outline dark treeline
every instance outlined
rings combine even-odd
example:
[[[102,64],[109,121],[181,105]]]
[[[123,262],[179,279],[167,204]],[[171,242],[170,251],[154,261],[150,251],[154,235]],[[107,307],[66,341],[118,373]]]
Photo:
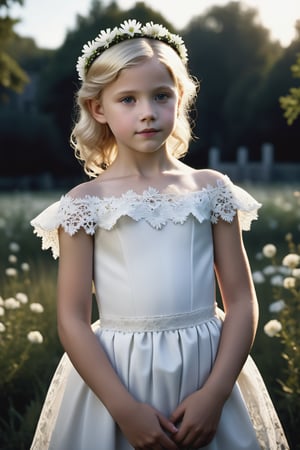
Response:
[[[69,136],[74,118],[74,95],[79,85],[75,65],[83,44],[97,35],[100,29],[116,26],[125,19],[135,18],[143,22],[152,21],[166,25],[171,31],[182,35],[189,50],[189,65],[193,75],[199,79],[201,86],[193,117],[195,121],[195,136],[185,161],[197,168],[207,165],[208,150],[215,145],[221,149],[223,161],[235,160],[237,146],[243,145],[249,147],[251,160],[260,159],[261,144],[271,142],[275,148],[275,158],[277,162],[299,161],[300,136],[298,119],[292,126],[287,125],[279,101],[280,96],[286,95],[290,87],[298,84],[290,70],[300,52],[300,21],[295,24],[296,37],[287,49],[271,40],[270,32],[259,23],[257,11],[234,1],[224,6],[213,6],[205,14],[194,17],[184,30],[177,30],[159,13],[139,2],[130,10],[123,10],[114,2],[107,6],[98,0],[92,0],[88,17],[78,16],[76,26],[68,32],[64,44],[56,50],[39,49],[32,39],[15,36],[9,41],[7,50],[18,62],[30,80],[21,95],[2,88],[0,92],[0,145],[2,157],[0,171],[0,176],[32,175],[48,172],[56,177],[77,175],[82,171],[74,156],[69,144]]]

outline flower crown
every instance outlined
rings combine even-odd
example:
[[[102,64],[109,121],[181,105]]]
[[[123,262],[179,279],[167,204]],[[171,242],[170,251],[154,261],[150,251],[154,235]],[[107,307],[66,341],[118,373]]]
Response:
[[[149,38],[164,42],[172,47],[177,52],[184,64],[186,64],[188,59],[187,55],[187,51],[182,38],[178,35],[170,33],[167,28],[159,24],[155,24],[151,21],[142,26],[142,24],[134,19],[126,20],[118,27],[112,29],[101,30],[97,37],[83,46],[82,54],[78,59],[76,67],[80,80],[84,80],[88,71],[95,59],[103,53],[107,49],[123,41],[138,37],[143,38]]]

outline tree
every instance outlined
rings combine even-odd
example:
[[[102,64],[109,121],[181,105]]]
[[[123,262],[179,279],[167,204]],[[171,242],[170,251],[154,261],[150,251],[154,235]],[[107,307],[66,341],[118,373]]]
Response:
[[[292,87],[289,91],[289,95],[279,97],[280,104],[284,112],[284,117],[286,118],[289,125],[293,124],[300,114],[300,87]],[[300,78],[300,53],[299,53],[295,64],[291,66],[291,71],[294,77]]]
[[[15,59],[11,57],[7,51],[7,47],[14,36],[13,26],[19,21],[9,17],[7,12],[5,16],[0,15],[0,92],[2,99],[6,90],[11,90],[17,92],[21,92],[28,81],[28,77],[25,72],[20,66]],[[22,5],[24,0],[0,0],[0,10],[5,7],[7,11],[14,1]]]
[[[198,137],[192,148],[193,156],[198,166],[206,165],[205,157],[208,150],[211,146],[216,146],[222,149],[223,157],[226,160],[235,158],[236,146],[246,142],[246,136],[249,132],[251,117],[251,111],[255,89],[259,85],[265,74],[279,56],[281,49],[279,43],[271,42],[269,31],[261,25],[257,19],[257,10],[246,7],[240,2],[231,2],[224,6],[215,6],[209,9],[205,14],[193,19],[187,27],[184,33],[184,38],[189,49],[191,70],[200,81],[201,87],[197,104],[197,116],[198,124],[195,132]]]

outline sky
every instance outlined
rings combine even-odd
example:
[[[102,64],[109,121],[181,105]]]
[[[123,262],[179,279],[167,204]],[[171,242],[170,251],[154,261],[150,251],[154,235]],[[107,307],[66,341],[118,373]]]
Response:
[[[43,48],[58,48],[63,42],[67,31],[74,28],[77,14],[85,16],[90,11],[91,0],[24,0],[24,6],[14,5],[10,10],[10,15],[22,21],[14,27],[15,31],[22,36],[34,38],[37,45]],[[245,6],[254,7],[258,10],[261,23],[270,30],[272,39],[279,40],[283,46],[288,46],[296,34],[294,26],[297,19],[300,19],[300,0],[240,0]],[[185,27],[192,17],[203,14],[209,7],[228,4],[229,0],[144,0],[145,4],[160,13],[179,30]],[[135,5],[136,0],[118,0],[117,2],[120,8],[126,10]],[[103,5],[111,2],[108,0],[104,0]]]

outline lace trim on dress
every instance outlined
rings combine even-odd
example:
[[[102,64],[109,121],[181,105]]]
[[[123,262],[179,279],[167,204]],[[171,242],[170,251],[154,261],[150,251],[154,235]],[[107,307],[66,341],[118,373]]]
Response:
[[[174,193],[160,193],[157,189],[150,187],[141,194],[130,190],[118,197],[101,197],[87,195],[81,198],[74,198],[68,195],[62,196],[60,202],[56,202],[31,221],[35,234],[42,238],[42,249],[51,248],[54,258],[59,256],[58,236],[57,229],[61,226],[72,236],[80,229],[83,228],[87,234],[94,235],[97,226],[110,231],[122,217],[127,216],[136,221],[145,220],[152,228],[160,229],[170,222],[177,224],[183,224],[191,214],[201,223],[205,220],[210,220],[214,225],[221,219],[231,223],[238,210],[240,223],[243,230],[249,230],[252,221],[257,219],[257,211],[261,205],[249,194],[244,190],[234,185],[226,175],[223,180],[217,180],[216,186],[208,185],[200,191],[190,192],[182,194]]]
[[[182,329],[183,328],[194,327],[217,317],[216,314],[216,308],[212,306],[207,307],[195,310],[189,312],[170,315],[165,315],[145,317],[133,316],[135,317],[125,316],[121,317],[117,316],[101,316],[101,329],[127,333],[128,332],[158,332]]]

